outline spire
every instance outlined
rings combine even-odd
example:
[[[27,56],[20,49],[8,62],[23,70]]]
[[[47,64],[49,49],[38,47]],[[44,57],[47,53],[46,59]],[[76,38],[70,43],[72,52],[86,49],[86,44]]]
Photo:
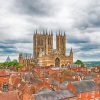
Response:
[[[46,36],[48,33],[47,32],[47,28],[46,31]]]
[[[26,60],[28,57],[27,52],[25,55]]]
[[[56,31],[56,35],[57,37],[59,33]]]
[[[60,29],[59,31],[59,37],[60,35]]]
[[[51,35],[53,35],[52,29],[51,31]]]
[[[71,55],[73,55],[73,51],[71,47],[70,54]]]
[[[64,32],[64,36],[66,36],[65,30]]]
[[[22,56],[22,53],[19,53],[19,56]]]
[[[66,43],[66,33],[64,32],[63,38],[64,37]]]
[[[9,56],[8,56],[5,62],[10,62],[11,60]]]
[[[36,35],[37,33],[37,28],[36,30]]]
[[[70,51],[71,53],[72,51],[72,46]]]

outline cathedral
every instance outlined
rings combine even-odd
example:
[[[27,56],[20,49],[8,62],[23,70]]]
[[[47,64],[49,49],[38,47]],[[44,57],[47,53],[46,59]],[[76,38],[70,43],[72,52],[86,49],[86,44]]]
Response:
[[[52,31],[48,33],[47,30],[45,33],[43,30],[43,33],[40,33],[36,31],[33,36],[33,56],[26,54],[27,55],[19,54],[19,63],[22,65],[27,67],[28,66],[32,66],[30,65],[35,64],[37,66],[52,66],[59,67],[63,66],[67,64],[72,64],[73,62],[73,52],[71,48],[69,56],[66,55],[66,35],[65,33],[63,34],[59,32],[56,35],[56,49],[53,48],[53,33]]]

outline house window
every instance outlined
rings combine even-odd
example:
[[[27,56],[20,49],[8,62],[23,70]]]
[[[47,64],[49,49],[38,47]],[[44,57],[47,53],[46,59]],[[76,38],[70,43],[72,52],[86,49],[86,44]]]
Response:
[[[9,84],[5,83],[3,85],[3,92],[7,92],[8,90],[8,85]]]

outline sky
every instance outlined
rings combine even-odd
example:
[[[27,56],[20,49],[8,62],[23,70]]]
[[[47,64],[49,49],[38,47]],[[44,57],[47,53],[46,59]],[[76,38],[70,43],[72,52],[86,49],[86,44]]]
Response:
[[[32,53],[32,35],[33,35],[36,28],[39,32],[47,29],[48,31],[52,30],[54,35],[60,30],[63,33],[65,30],[67,40],[66,43],[66,53],[68,56],[71,47],[73,48],[74,56],[74,61],[78,59],[80,59],[84,61],[93,61],[100,60],[100,10],[100,0],[0,0],[0,61],[5,61],[5,60],[9,55],[11,59],[17,59],[20,52],[25,53]]]

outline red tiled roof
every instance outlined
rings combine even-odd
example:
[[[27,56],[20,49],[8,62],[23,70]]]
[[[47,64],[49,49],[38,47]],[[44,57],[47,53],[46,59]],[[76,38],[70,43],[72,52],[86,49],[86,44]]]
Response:
[[[10,92],[1,92],[0,95],[0,100],[19,100],[18,93],[16,91],[12,91]]]
[[[0,77],[4,76],[8,76],[9,74],[9,72],[5,70],[0,70]]]

